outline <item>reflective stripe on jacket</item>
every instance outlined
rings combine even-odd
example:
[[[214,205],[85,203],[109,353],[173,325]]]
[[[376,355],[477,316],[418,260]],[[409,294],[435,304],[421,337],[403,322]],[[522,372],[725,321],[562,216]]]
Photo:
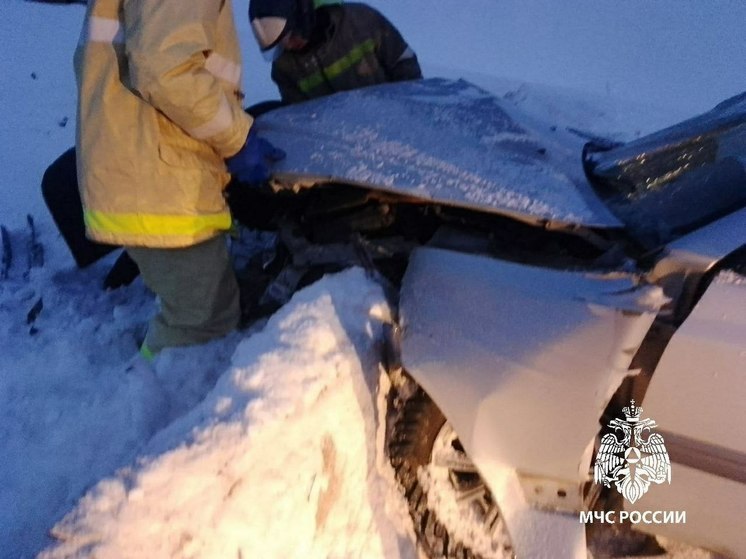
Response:
[[[77,139],[78,173],[88,237],[104,243],[165,248],[190,246],[231,227],[231,218],[221,191],[230,180],[223,160],[241,149],[253,121],[242,109],[240,90],[240,54],[230,0],[90,0],[74,60],[79,93]]]
[[[421,78],[421,72],[415,53],[411,50],[398,31],[382,14],[365,4],[349,3],[340,5],[321,6],[316,13],[328,21],[325,37],[315,39],[321,43],[317,46],[311,45],[301,51],[285,51],[273,64],[272,77],[279,89],[283,101],[293,103],[336,92],[389,82]]]

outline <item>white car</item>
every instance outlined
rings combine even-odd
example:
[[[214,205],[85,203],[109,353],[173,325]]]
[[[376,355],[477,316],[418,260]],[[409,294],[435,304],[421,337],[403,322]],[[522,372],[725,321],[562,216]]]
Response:
[[[740,274],[746,267],[746,96],[731,99],[704,115],[625,145],[586,144],[579,134],[525,117],[513,106],[464,81],[431,79],[356,90],[272,111],[257,119],[260,133],[289,154],[278,167],[258,220],[280,230],[278,247],[259,266],[265,280],[255,299],[263,304],[280,304],[296,286],[331,269],[354,264],[364,265],[388,287],[399,314],[391,329],[387,365],[392,387],[388,397],[387,452],[408,502],[421,551],[429,557],[571,557],[591,554],[660,552],[652,537],[633,537],[628,528],[687,542],[733,557],[746,557],[743,512],[746,508],[746,280]],[[256,226],[257,215],[241,216],[237,216]]]

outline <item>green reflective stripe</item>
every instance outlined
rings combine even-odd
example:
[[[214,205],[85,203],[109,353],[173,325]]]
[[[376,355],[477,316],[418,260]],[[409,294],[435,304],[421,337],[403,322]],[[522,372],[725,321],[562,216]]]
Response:
[[[139,352],[141,356],[142,357],[148,362],[152,362],[155,357],[155,355],[148,346],[144,343],[143,343],[140,348]]]
[[[333,79],[349,69],[362,60],[366,54],[375,52],[375,43],[373,39],[369,39],[364,42],[352,48],[346,55],[324,68],[298,82],[298,88],[306,94],[323,83],[325,79]]]
[[[119,234],[134,234],[158,236],[189,236],[210,231],[230,229],[232,223],[231,216],[228,211],[217,214],[191,216],[187,215],[167,215],[123,213],[110,213],[92,210],[85,210],[84,215],[85,224],[90,230],[104,233]]]

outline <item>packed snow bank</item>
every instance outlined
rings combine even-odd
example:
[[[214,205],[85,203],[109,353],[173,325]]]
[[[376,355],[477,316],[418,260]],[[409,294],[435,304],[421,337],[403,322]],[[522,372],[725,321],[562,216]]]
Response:
[[[139,463],[98,484],[52,531],[61,543],[41,554],[48,559],[64,557],[388,557],[415,557],[403,528],[407,524],[395,489],[377,455],[375,388],[378,380],[378,346],[382,321],[389,312],[382,290],[358,268],[325,278],[295,295],[290,303],[270,319],[263,330],[242,341],[234,353],[231,367],[220,377],[213,391],[198,405],[156,436],[145,450]]]
[[[133,459],[138,449],[154,430],[146,411],[149,395],[140,378],[124,373],[124,363],[138,350],[133,334],[143,328],[152,310],[152,303],[141,283],[113,293],[107,293],[99,288],[106,263],[85,271],[64,270],[56,258],[59,254],[48,245],[46,266],[23,272],[23,251],[17,251],[19,264],[13,267],[9,278],[0,283],[0,398],[2,413],[0,424],[0,538],[4,547],[0,555],[17,558],[28,557],[44,545],[46,532],[54,521],[67,511],[90,485]],[[14,247],[21,249],[24,245],[19,231],[13,231]],[[49,237],[48,228],[42,227],[39,234],[46,244]],[[36,318],[29,321],[31,309],[37,309]]]

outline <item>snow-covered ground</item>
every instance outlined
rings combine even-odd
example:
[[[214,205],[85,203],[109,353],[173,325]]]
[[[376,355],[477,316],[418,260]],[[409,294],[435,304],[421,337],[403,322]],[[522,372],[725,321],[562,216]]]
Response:
[[[173,384],[158,394],[156,380],[137,379],[139,391],[131,394],[132,399],[148,397],[146,415],[165,427],[140,450],[138,463],[99,483],[52,532],[64,543],[41,556],[51,558],[71,557],[93,545],[96,557],[396,557],[408,547],[402,515],[386,513],[395,510],[396,494],[376,463],[376,388],[378,373],[376,346],[381,322],[389,312],[380,288],[358,268],[324,279],[296,295],[291,303],[274,315],[260,332],[245,337],[235,350],[229,366],[203,400],[194,403],[184,415],[164,421],[164,404],[182,389],[176,385],[185,374],[200,375],[202,367],[158,363],[158,372],[167,371]],[[204,347],[186,352],[204,364]]]
[[[99,287],[113,257],[84,270],[77,270],[44,207],[38,187],[44,168],[74,141],[75,94],[71,59],[82,19],[83,7],[0,0],[0,33],[5,43],[0,65],[0,223],[8,229],[16,256],[9,278],[0,287],[0,556],[17,559],[42,554],[47,557],[414,557],[403,506],[376,451],[376,352],[381,323],[389,311],[380,289],[358,269],[328,277],[301,292],[263,326],[198,348],[163,353],[153,374],[129,362],[154,306],[140,280],[127,288],[105,293]],[[494,0],[447,0],[420,20],[422,0],[380,0],[373,2],[396,22],[416,49],[428,75],[462,76],[511,99],[527,111],[550,117],[559,123],[622,138],[630,138],[704,109],[742,88],[733,61],[743,59],[733,32],[746,13],[743,3],[726,2],[695,15],[697,2],[624,2],[618,13],[636,47],[621,48],[611,2],[582,2],[578,10],[560,9],[556,2],[498,2]],[[249,72],[245,79],[250,102],[275,96],[267,65],[258,57],[243,17],[245,4],[236,2]],[[45,252],[45,266],[28,269],[25,259],[26,215],[33,214]],[[608,31],[608,47],[619,59],[639,54],[639,71],[591,50]],[[643,81],[649,91],[666,81],[665,95],[645,104],[646,90],[632,79]],[[697,32],[684,41],[676,39],[697,15]],[[591,22],[607,22],[602,30],[573,17],[585,9]],[[551,58],[551,39],[564,46],[559,59]],[[687,550],[676,557],[709,557],[707,553]],[[657,26],[634,9],[657,13]],[[565,43],[571,31],[589,42]],[[570,26],[564,33],[548,33],[555,26]],[[719,49],[704,47],[716,35]],[[660,59],[679,62],[668,69]],[[532,36],[538,51],[529,52]],[[469,47],[468,36],[480,38]]]

